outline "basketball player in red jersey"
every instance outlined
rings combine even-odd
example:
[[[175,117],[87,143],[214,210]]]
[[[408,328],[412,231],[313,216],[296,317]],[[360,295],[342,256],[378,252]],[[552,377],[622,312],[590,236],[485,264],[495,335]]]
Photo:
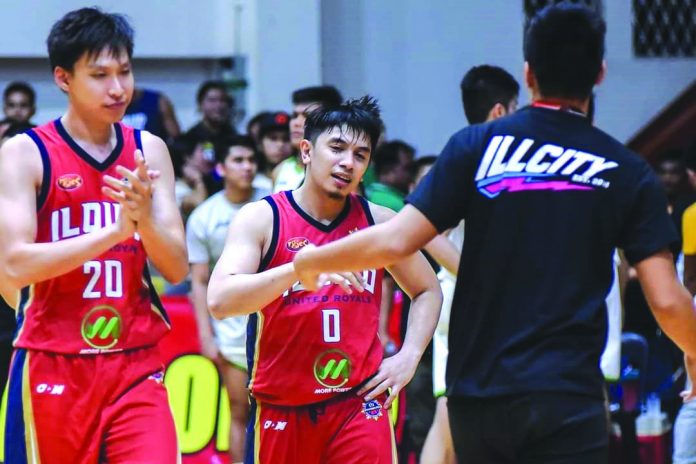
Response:
[[[250,314],[247,348],[252,400],[251,418],[247,432],[246,463],[396,463],[392,427],[385,411],[411,377],[437,323],[441,295],[437,279],[424,257],[419,252],[388,269],[413,301],[405,343],[400,353],[383,361],[382,346],[377,334],[383,270],[369,270],[356,274],[329,274],[326,285],[313,293],[299,286],[291,261],[302,247],[330,242],[393,216],[391,211],[352,194],[369,164],[371,151],[380,134],[379,107],[368,97],[318,109],[308,115],[300,154],[306,170],[305,182],[297,190],[278,193],[242,208],[230,227],[224,251],[211,276],[208,293],[209,308],[215,317]],[[387,395],[387,385],[393,388]]]
[[[162,380],[162,367],[155,344],[169,330],[169,321],[150,282],[146,262],[147,256],[167,280],[181,281],[188,272],[183,227],[174,201],[172,165],[164,142],[148,133],[136,131],[119,123],[132,96],[134,83],[131,65],[133,31],[123,17],[87,8],[68,13],[52,27],[47,42],[55,82],[68,98],[68,111],[60,118],[7,141],[0,152],[0,208],[0,256],[2,260],[2,296],[16,307],[19,326],[9,380],[5,438],[5,463],[52,463],[143,462],[169,464],[179,461],[175,429]]]

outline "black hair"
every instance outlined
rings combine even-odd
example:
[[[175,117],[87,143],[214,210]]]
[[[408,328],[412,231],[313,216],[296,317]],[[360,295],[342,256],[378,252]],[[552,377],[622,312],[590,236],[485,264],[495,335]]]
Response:
[[[207,80],[202,83],[199,88],[196,95],[196,102],[200,105],[208,92],[213,89],[219,90],[227,97],[230,105],[234,104],[232,98],[228,95],[227,91],[227,87],[223,81],[215,80]]]
[[[512,75],[500,67],[488,65],[482,65],[471,68],[464,76],[460,84],[461,97],[465,114],[470,124],[476,124],[485,122],[491,109],[498,103],[508,107],[511,101],[519,95],[519,85]]]
[[[380,117],[380,110],[376,99],[367,95],[357,99],[351,99],[341,104],[328,106],[322,106],[310,112],[306,117],[304,131],[305,138],[315,144],[319,135],[336,127],[340,129],[346,128],[356,135],[365,134],[370,141],[371,151],[375,147],[380,136],[382,124]]]
[[[86,53],[90,57],[96,56],[104,50],[109,50],[113,57],[125,52],[131,60],[133,53],[133,30],[125,17],[119,14],[105,13],[97,8],[82,8],[68,13],[53,25],[46,41],[51,69],[60,67],[72,72],[75,63]]]
[[[31,106],[35,106],[36,96],[34,89],[26,82],[19,81],[15,81],[8,84],[3,93],[3,97],[4,101],[7,101],[8,97],[13,93],[19,92],[25,94],[29,98]]]
[[[399,163],[401,154],[404,153],[413,158],[415,154],[415,148],[408,144],[400,140],[394,140],[382,144],[376,151],[373,158],[376,174],[379,176],[387,172]]]
[[[292,102],[294,105],[311,103],[318,103],[327,106],[338,106],[342,103],[343,99],[339,91],[333,86],[328,85],[326,86],[316,86],[299,89],[292,93]]]
[[[527,24],[524,37],[524,58],[528,63],[537,81],[539,93],[542,97],[557,98],[588,99],[601,71],[605,50],[606,23],[599,14],[586,6],[567,2],[557,4],[548,6],[538,12]]]
[[[214,145],[215,159],[216,163],[223,163],[229,154],[229,149],[236,146],[248,148],[254,153],[254,159],[258,164],[258,156],[254,140],[250,136],[240,135],[235,135],[233,136],[226,137]]]
[[[428,166],[434,165],[437,160],[437,155],[424,155],[426,156],[421,156],[414,160],[412,164],[412,173],[415,175],[422,168]]]
[[[263,119],[269,115],[273,114],[273,112],[269,111],[261,111],[252,117],[248,122],[246,126],[246,132],[251,135],[251,127],[255,124],[256,124],[260,123]]]
[[[664,163],[672,163],[676,164],[679,168],[683,168],[685,159],[684,154],[684,150],[673,148],[674,149],[669,149],[662,152],[657,155],[656,167],[660,170],[660,166]]]

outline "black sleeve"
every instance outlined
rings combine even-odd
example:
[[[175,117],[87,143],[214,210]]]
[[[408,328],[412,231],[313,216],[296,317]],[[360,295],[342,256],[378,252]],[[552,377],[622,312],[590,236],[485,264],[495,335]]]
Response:
[[[406,202],[411,204],[415,207],[441,232],[457,225],[464,216],[470,190],[466,187],[472,182],[474,174],[471,161],[472,149],[469,141],[470,137],[466,137],[467,128],[451,137],[449,141],[439,156],[437,161],[428,174],[424,177],[415,190],[406,198]]]
[[[673,222],[669,216],[667,202],[663,188],[654,172],[646,165],[639,181],[638,188],[632,204],[629,208],[619,239],[619,248],[623,249],[628,261],[633,265],[654,254],[673,245],[679,238]]]

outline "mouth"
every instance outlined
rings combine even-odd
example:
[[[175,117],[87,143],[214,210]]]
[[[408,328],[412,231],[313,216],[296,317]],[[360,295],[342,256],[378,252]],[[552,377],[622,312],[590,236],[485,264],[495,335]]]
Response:
[[[106,105],[105,106],[110,109],[117,110],[118,110],[122,109],[126,107],[126,102],[124,101],[122,102],[118,102]]]
[[[344,187],[349,185],[352,181],[352,177],[346,174],[338,173],[333,173],[335,174],[331,174],[331,176],[334,180],[340,187]]]

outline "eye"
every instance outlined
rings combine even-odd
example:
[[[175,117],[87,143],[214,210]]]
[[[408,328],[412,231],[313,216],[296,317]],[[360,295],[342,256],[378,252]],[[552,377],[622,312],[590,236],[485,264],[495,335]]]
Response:
[[[338,145],[333,145],[330,147],[332,151],[336,153],[340,153],[342,151],[342,147]]]

